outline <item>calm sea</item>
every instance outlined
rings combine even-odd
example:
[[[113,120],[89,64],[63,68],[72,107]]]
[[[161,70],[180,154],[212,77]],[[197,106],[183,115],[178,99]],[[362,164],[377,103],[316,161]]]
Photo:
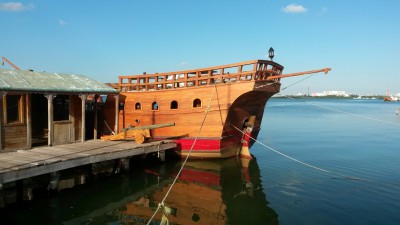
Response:
[[[280,99],[274,98],[268,102],[258,140],[263,144],[255,143],[251,150],[256,159],[248,161],[236,159],[201,161],[190,161],[184,168],[181,175],[166,198],[165,205],[172,211],[167,217],[170,224],[288,224],[323,224],[341,225],[368,224],[400,224],[400,118],[395,112],[400,106],[400,102],[384,102],[380,100],[328,99]],[[162,164],[148,160],[145,164],[135,160],[130,162],[130,169],[116,173],[107,165],[98,165],[92,169],[96,175],[89,175],[86,168],[64,171],[49,180],[49,176],[43,176],[33,180],[25,180],[24,200],[22,204],[13,203],[16,197],[11,186],[3,186],[0,192],[0,224],[146,224],[153,213],[166,194],[181,165],[181,160],[171,160]],[[150,224],[160,224],[162,213],[158,213]]]

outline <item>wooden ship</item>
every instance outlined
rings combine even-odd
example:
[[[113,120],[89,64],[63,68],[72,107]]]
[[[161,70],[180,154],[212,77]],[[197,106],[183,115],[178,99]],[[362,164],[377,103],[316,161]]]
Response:
[[[115,126],[120,130],[132,127],[174,123],[174,126],[164,127],[151,130],[151,138],[156,139],[174,139],[178,145],[178,153],[184,157],[190,152],[190,158],[226,158],[236,156],[251,157],[249,150],[253,142],[251,138],[256,139],[259,133],[266,103],[269,98],[280,91],[281,84],[280,78],[322,72],[327,73],[331,68],[282,75],[283,66],[273,61],[273,48],[269,52],[271,60],[255,60],[205,68],[174,72],[120,76],[118,85],[115,85],[120,94],[118,99],[109,97],[104,107],[104,117],[106,122]],[[114,105],[119,105],[119,113],[115,115]]]

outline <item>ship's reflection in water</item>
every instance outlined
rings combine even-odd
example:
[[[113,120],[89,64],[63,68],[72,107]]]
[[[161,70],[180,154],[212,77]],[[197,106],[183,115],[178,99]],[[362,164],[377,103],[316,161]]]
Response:
[[[114,169],[100,168],[112,175],[99,177],[82,173],[64,178],[62,174],[58,177],[53,176],[49,184],[58,193],[45,196],[38,194],[37,187],[30,191],[33,196],[33,200],[17,206],[12,205],[0,208],[1,217],[0,221],[15,224],[31,224],[33,220],[38,224],[146,224],[167,192],[181,166],[181,161],[172,161],[148,166],[134,166],[137,164],[131,162],[130,167],[123,165],[125,172],[119,172]],[[278,216],[269,206],[261,184],[258,164],[255,159],[247,160],[233,158],[223,160],[188,161],[166,200],[165,205],[172,209],[171,214],[167,217],[170,224],[278,224]],[[162,216],[161,209],[150,224],[160,224]]]
[[[172,211],[168,218],[170,224],[278,224],[277,214],[269,207],[261,184],[259,170],[256,160],[240,159],[233,158],[231,159],[212,161],[188,161],[185,166],[178,180],[167,197],[165,203]],[[130,202],[116,211],[122,224],[141,223],[147,222],[157,207],[167,193],[170,184],[161,186],[156,190],[141,197],[135,201]],[[162,172],[155,170],[147,170],[147,172],[158,176]],[[161,211],[155,218],[159,222],[162,215]]]

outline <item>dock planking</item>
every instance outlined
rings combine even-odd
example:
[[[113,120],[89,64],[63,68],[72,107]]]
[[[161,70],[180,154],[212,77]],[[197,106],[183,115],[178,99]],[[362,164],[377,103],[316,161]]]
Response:
[[[111,141],[103,142],[99,140],[93,140],[89,141],[48,147],[41,147],[28,150],[19,150],[15,152],[0,153],[0,184],[58,171],[93,163],[129,157],[137,155],[152,153],[157,152],[162,152],[176,147],[176,143],[171,141],[158,141],[141,144],[137,144],[133,141]]]

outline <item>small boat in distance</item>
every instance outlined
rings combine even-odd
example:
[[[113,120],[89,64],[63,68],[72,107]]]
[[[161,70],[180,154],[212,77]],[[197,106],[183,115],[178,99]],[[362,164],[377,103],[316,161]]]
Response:
[[[271,60],[255,60],[205,68],[174,72],[136,75],[119,76],[119,82],[117,88],[120,92],[119,99],[109,97],[104,108],[105,121],[112,127],[116,116],[113,112],[115,101],[119,101],[120,109],[118,116],[119,120],[118,125],[120,129],[135,126],[143,126],[170,123],[174,123],[174,126],[159,128],[151,131],[151,139],[174,139],[178,145],[177,151],[183,158],[190,152],[190,158],[226,158],[236,156],[251,157],[249,150],[253,143],[252,138],[256,139],[259,133],[266,103],[269,98],[280,91],[281,84],[280,79],[285,77],[302,75],[323,72],[328,73],[329,68],[282,75],[283,66],[273,61],[271,56]]]
[[[390,92],[389,87],[386,94],[386,95],[383,100],[386,101],[399,101],[399,98],[390,94]]]

